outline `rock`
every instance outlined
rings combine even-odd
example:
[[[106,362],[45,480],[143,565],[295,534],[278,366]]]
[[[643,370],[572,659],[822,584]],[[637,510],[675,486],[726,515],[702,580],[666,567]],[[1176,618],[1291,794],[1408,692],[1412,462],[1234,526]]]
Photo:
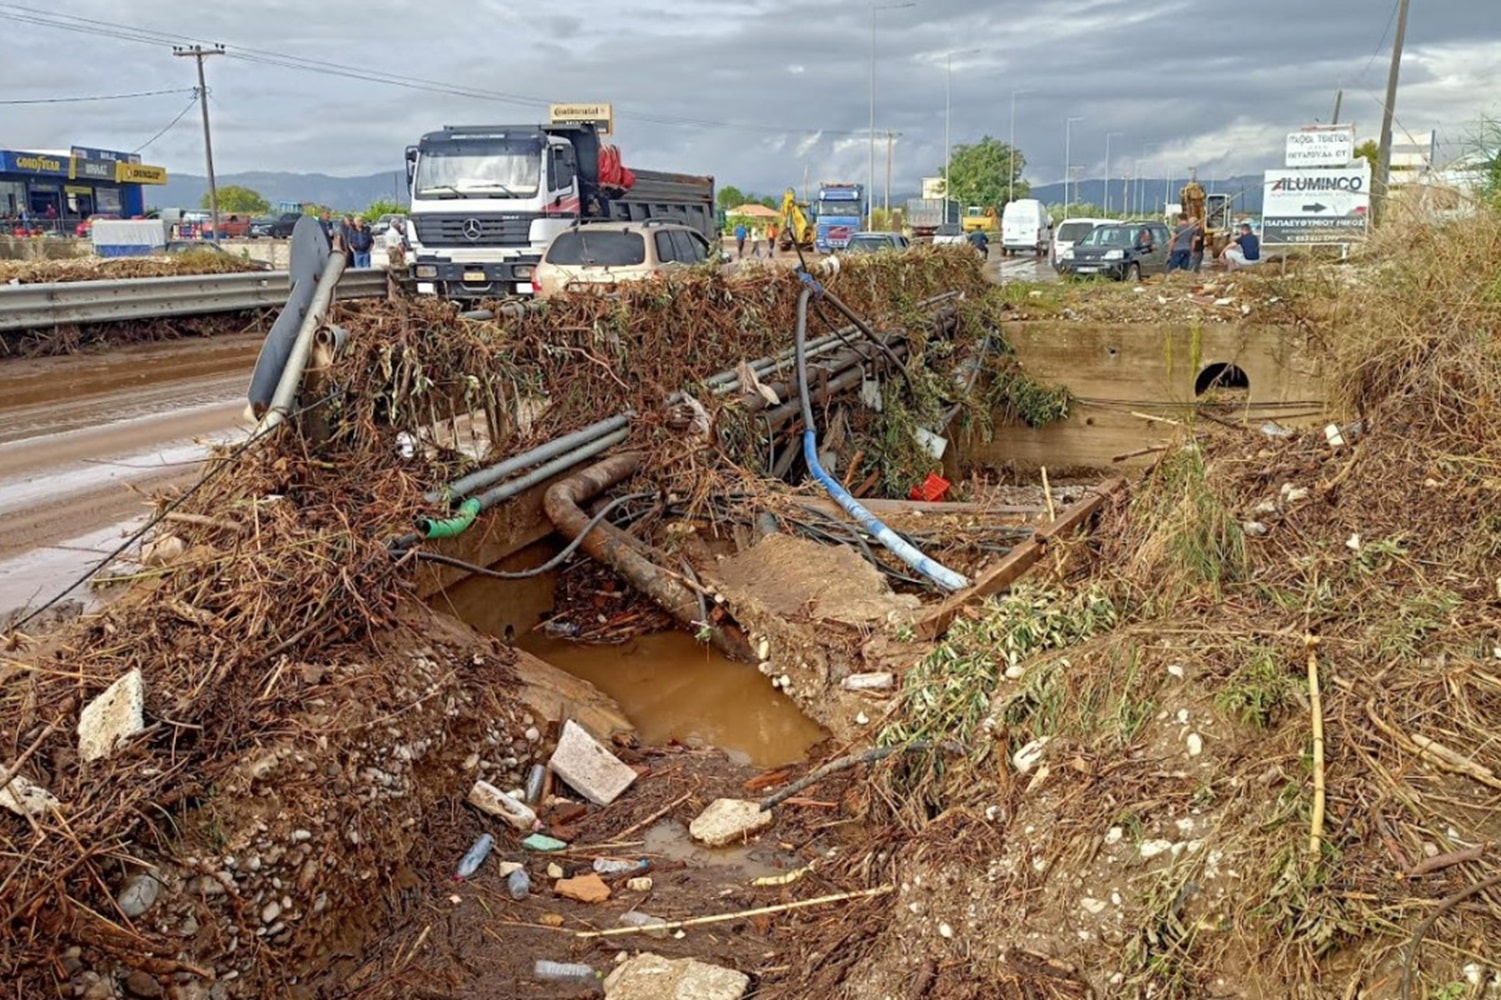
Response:
[[[7,787],[0,791],[0,805],[21,816],[39,816],[59,806],[60,802],[50,792],[16,774],[10,781]],[[0,781],[10,772],[0,769]]]
[[[652,953],[642,953],[617,966],[604,981],[605,1000],[740,1000],[750,983],[749,977],[737,971],[691,959],[670,960]]]
[[[149,873],[141,872],[130,877],[122,886],[117,896],[117,902],[126,917],[134,918],[143,914],[156,902],[162,887],[161,881]]]
[[[136,669],[130,671],[117,680],[83,709],[78,724],[79,748],[80,757],[86,762],[104,758],[113,753],[118,745],[144,729],[144,687],[140,671]]]
[[[564,877],[564,871],[561,865],[554,863],[549,863],[547,867],[547,873],[548,877],[556,880]]]
[[[91,971],[87,971],[82,974],[79,988],[75,990],[76,995],[83,1000],[115,1000],[116,992],[111,981],[102,977]]]
[[[468,795],[468,802],[482,811],[502,818],[519,830],[529,831],[535,828],[537,817],[534,811],[523,802],[483,780],[477,780]]]
[[[888,689],[894,686],[895,680],[894,674],[890,672],[871,672],[852,674],[844,678],[840,685],[846,690],[854,691],[865,690],[879,690]]]
[[[164,988],[156,978],[141,970],[135,970],[127,976],[124,983],[127,994],[132,997],[142,998],[142,1000],[153,1000],[162,996]]]
[[[652,890],[653,886],[653,879],[649,876],[641,876],[632,878],[627,881],[627,889],[636,892],[648,892]]]
[[[1051,740],[1051,737],[1039,737],[1026,744],[1015,752],[1012,757],[1012,764],[1019,773],[1025,774],[1031,771],[1041,760],[1046,747]]]
[[[636,772],[623,763],[579,725],[570,719],[564,725],[560,740],[549,763],[554,773],[593,804],[602,806],[609,805],[637,778]]]
[[[610,889],[598,874],[591,872],[577,877],[558,880],[553,887],[555,893],[566,898],[589,904],[602,903],[610,898]]]
[[[1203,739],[1201,735],[1197,733],[1190,733],[1186,738],[1187,750],[1188,756],[1195,757],[1201,754],[1203,750]]]
[[[260,914],[262,923],[269,925],[274,924],[282,912],[282,908],[279,902],[273,900],[265,905]]]
[[[716,800],[691,822],[689,832],[693,838],[711,847],[719,847],[742,840],[751,834],[772,825],[774,815],[769,811],[762,811],[755,801],[722,798]]]
[[[156,537],[142,546],[141,562],[144,567],[151,568],[165,566],[179,559],[186,551],[186,545],[182,538],[169,534]]]
[[[1268,531],[1266,524],[1259,521],[1246,521],[1241,523],[1242,530],[1245,534],[1258,537],[1265,536]]]

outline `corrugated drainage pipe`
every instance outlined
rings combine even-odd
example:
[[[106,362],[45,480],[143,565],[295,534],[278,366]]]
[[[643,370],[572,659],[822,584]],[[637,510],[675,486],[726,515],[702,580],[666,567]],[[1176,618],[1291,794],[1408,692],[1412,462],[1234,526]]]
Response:
[[[700,607],[696,594],[636,551],[629,535],[606,522],[588,531],[580,547],[592,558],[607,565],[634,587],[650,597],[690,631],[698,632]],[[608,488],[627,479],[641,467],[645,457],[639,452],[629,452],[609,457],[551,486],[544,496],[544,510],[559,532],[572,541],[587,530],[590,518],[581,507]],[[711,643],[729,658],[744,662],[754,662],[748,643],[738,630],[711,628]]]

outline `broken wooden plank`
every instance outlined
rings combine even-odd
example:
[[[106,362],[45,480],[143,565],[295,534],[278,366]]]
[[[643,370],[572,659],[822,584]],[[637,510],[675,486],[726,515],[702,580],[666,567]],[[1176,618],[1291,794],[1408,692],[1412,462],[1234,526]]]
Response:
[[[916,634],[923,639],[934,639],[944,634],[964,607],[1007,588],[1032,567],[1046,552],[1049,542],[1082,526],[1116,494],[1124,489],[1125,479],[1115,478],[1091,488],[1088,494],[1067,508],[1061,517],[1050,524],[1039,528],[1029,537],[1015,547],[994,566],[981,575],[971,587],[946,599],[922,617],[916,624]]]

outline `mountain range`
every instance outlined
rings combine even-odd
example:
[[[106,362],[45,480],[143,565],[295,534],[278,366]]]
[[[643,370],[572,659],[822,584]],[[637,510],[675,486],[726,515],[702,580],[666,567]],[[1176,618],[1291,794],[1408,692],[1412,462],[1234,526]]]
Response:
[[[221,175],[217,178],[219,186],[240,185],[256,191],[274,206],[283,200],[327,205],[339,210],[361,210],[381,198],[405,202],[403,170],[395,170],[360,176],[340,177],[317,173],[276,172],[260,171]],[[196,207],[208,189],[204,176],[174,173],[164,186],[147,194],[154,207]],[[1254,174],[1218,180],[1200,180],[1207,191],[1236,193],[1236,210],[1254,215],[1261,211],[1262,178]],[[1143,214],[1159,214],[1167,202],[1176,202],[1184,179],[1141,178],[1139,199],[1151,208],[1142,210]],[[1071,201],[1103,206],[1105,202],[1105,180],[1084,179],[1077,182]],[[1032,196],[1050,205],[1064,202],[1064,185],[1056,183],[1032,187]],[[1119,211],[1123,194],[1130,193],[1133,205],[1138,202],[1137,185],[1117,180],[1111,182],[1111,207]],[[899,206],[919,193],[893,191],[890,201]],[[878,206],[883,203],[883,191],[876,192]]]

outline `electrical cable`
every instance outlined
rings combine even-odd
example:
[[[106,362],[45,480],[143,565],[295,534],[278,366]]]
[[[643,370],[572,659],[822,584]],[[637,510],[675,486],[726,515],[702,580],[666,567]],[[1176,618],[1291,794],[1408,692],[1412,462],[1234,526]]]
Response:
[[[588,521],[584,529],[556,555],[539,566],[519,571],[499,571],[454,557],[421,549],[405,550],[391,549],[393,556],[410,551],[413,558],[465,570],[475,575],[502,580],[515,580],[532,578],[554,570],[575,553],[592,530],[600,524],[615,509],[627,502],[654,497],[656,492],[640,492],[623,496],[609,502]]]
[[[68,97],[19,99],[8,99],[0,100],[0,105],[13,106],[79,103],[122,100],[188,93],[193,92],[191,88],[168,89],[120,94]]]
[[[7,627],[7,631],[17,631],[55,605],[127,550],[209,483],[230,467],[254,446],[269,437],[278,424],[263,431],[257,431],[220,459],[218,464],[203,475],[194,485],[152,517],[114,549],[85,571],[63,590]],[[338,395],[339,389],[322,398],[298,408],[294,416],[331,401]],[[212,455],[207,461],[214,461]]]
[[[165,126],[144,143],[131,151],[133,153],[139,153],[147,148],[178,124],[197,103],[198,97],[195,88],[193,98],[191,98],[186,107],[181,111]]]

